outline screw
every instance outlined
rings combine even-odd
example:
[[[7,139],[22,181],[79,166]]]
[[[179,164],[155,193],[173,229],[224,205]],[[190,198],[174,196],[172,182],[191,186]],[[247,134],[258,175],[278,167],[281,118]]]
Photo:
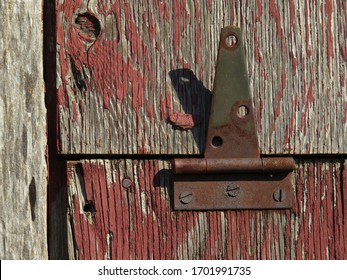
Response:
[[[273,194],[273,199],[277,202],[283,202],[284,198],[284,191],[281,189],[277,189]]]
[[[236,185],[228,185],[225,189],[225,193],[230,197],[237,197],[240,193],[240,187]]]
[[[181,203],[184,204],[188,204],[192,201],[193,195],[193,193],[189,191],[182,191],[184,192],[180,193],[179,198]]]
[[[128,178],[124,178],[122,182],[122,186],[125,188],[130,188],[133,184],[132,180]]]

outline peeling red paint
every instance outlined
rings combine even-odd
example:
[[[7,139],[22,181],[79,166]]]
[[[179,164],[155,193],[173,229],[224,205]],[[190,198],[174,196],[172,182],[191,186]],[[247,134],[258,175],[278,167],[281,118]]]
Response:
[[[201,117],[199,116],[177,112],[173,112],[169,117],[170,122],[176,127],[178,127],[182,129],[191,129],[201,123]]]
[[[345,73],[341,73],[340,78],[340,87],[343,88],[344,88],[346,84],[345,85],[346,78],[346,74]],[[343,94],[339,95],[342,96],[342,95]]]
[[[207,0],[207,6],[210,11],[212,8],[212,6],[213,0]]]
[[[149,33],[149,37],[152,43],[153,42],[155,41],[156,33],[156,24],[153,17],[152,13],[149,13],[148,15]]]
[[[283,93],[286,87],[286,74],[283,72],[281,76],[281,87],[278,93],[277,99],[277,103],[275,111],[275,119],[277,119],[280,114],[281,108],[282,103]]]
[[[313,90],[314,82],[315,81],[311,80],[308,91],[307,96],[307,100],[311,105],[314,101],[314,95]]]
[[[343,58],[346,63],[347,61],[347,47],[343,46],[341,46],[341,53]]]
[[[292,32],[295,25],[295,7],[294,0],[290,0],[289,3],[290,19],[290,28]]]
[[[256,35],[256,31],[254,34],[254,49],[255,61],[260,64],[263,62],[263,59],[260,52],[259,47],[258,37]]]
[[[267,76],[268,76],[267,72],[264,68],[263,70],[263,77],[265,81],[267,80]]]
[[[312,53],[312,47],[310,42],[311,42],[310,38],[310,34],[309,17],[309,0],[306,0],[305,5],[305,25],[306,43],[306,54],[310,57]]]
[[[235,5],[234,0],[230,0],[230,8],[231,6],[230,11],[230,17],[232,24],[235,24]]]
[[[306,133],[307,128],[306,123],[306,121],[309,116],[307,116],[309,113],[309,107],[314,101],[313,84],[314,86],[313,80],[311,80],[309,85],[307,89],[307,83],[308,82],[304,81],[304,84],[302,96],[304,107],[302,110],[301,114],[301,118],[300,131],[304,133]]]
[[[298,62],[298,58],[296,57],[295,56],[293,52],[290,52],[290,55],[292,60],[292,64],[293,74],[296,75],[297,71]]]
[[[114,94],[118,100],[123,100],[126,95],[132,90],[133,100],[133,106],[138,115],[140,109],[143,105],[143,90],[145,87],[145,82],[143,75],[148,73],[142,73],[133,65],[143,61],[146,50],[133,18],[132,8],[129,4],[125,4],[120,6],[124,10],[127,29],[125,36],[130,42],[131,59],[126,59],[122,51],[117,49],[117,40],[107,40],[101,32],[99,38],[89,47],[80,35],[79,31],[73,26],[64,30],[63,25],[58,15],[57,43],[61,45],[60,57],[61,57],[63,86],[59,93],[60,104],[66,104],[66,96],[68,89],[69,64],[73,62],[76,70],[80,72],[88,70],[91,74],[91,80],[85,80],[88,90],[97,92],[103,96],[104,108],[109,109],[109,103]],[[71,22],[73,13],[76,13],[77,9],[75,5],[73,11],[68,13],[66,11],[67,7],[62,7],[61,13],[56,14],[61,14],[64,21]],[[65,47],[66,52],[71,57],[72,62],[65,59],[65,63],[62,60],[65,54],[63,51]],[[113,8],[116,14],[117,18],[120,18],[120,8],[115,6]],[[65,46],[65,37],[67,37],[67,45]],[[148,58],[145,62],[149,65]],[[90,44],[90,39],[86,41]],[[148,49],[146,54],[148,56]]]
[[[180,57],[181,56],[180,53],[181,47],[180,49],[181,42],[181,38],[182,32],[180,24],[181,20],[180,21],[181,13],[181,1],[177,1],[176,0],[175,5],[173,5],[173,49],[174,51],[176,56]]]
[[[271,17],[274,18],[274,19],[276,23],[276,29],[277,35],[280,41],[281,41],[281,45],[284,51],[285,50],[287,49],[286,43],[286,39],[283,32],[281,20],[281,15],[279,10],[276,4],[275,0],[270,0],[269,10],[270,14]]]
[[[200,12],[198,4],[198,2],[195,2],[195,24],[196,28],[195,39],[195,63],[199,65],[200,65],[202,60],[201,43],[201,21]],[[202,66],[200,70],[204,70],[202,68]]]
[[[166,102],[165,97],[161,96],[160,99],[160,108],[161,118],[162,120],[166,120],[167,118]]]
[[[257,124],[258,122],[257,128],[258,126],[258,131],[261,131],[262,129],[262,121],[261,123],[264,107],[264,100],[260,100],[259,106],[258,109]]]
[[[73,114],[72,120],[73,122],[77,122],[78,118],[78,113],[77,106],[75,101],[72,101],[72,108],[73,112],[72,116]]]
[[[257,0],[257,14],[255,20],[255,22],[259,22],[261,21],[262,13],[263,13],[262,0]]]
[[[278,240],[280,236],[280,223],[271,221],[272,217],[278,217],[285,224],[286,233],[283,248],[286,257],[298,256],[304,258],[308,256],[325,258],[327,245],[335,248],[334,254],[342,259],[344,255],[338,248],[347,248],[342,233],[347,231],[346,224],[341,224],[336,232],[328,221],[341,222],[331,217],[332,213],[324,214],[321,208],[334,209],[333,203],[322,198],[326,194],[323,188],[314,193],[318,182],[313,180],[305,191],[303,183],[307,177],[324,177],[324,185],[331,194],[333,177],[327,173],[318,171],[310,166],[305,174],[302,170],[302,181],[296,179],[297,200],[291,213],[275,216],[279,213],[263,211],[224,212],[225,221],[221,220],[222,214],[215,212],[193,213],[173,213],[169,205],[161,193],[168,191],[159,186],[154,189],[151,184],[155,179],[159,169],[157,163],[143,162],[145,173],[137,164],[133,164],[134,173],[138,174],[139,189],[125,190],[121,185],[121,178],[124,174],[115,173],[115,182],[107,186],[106,170],[97,165],[84,166],[84,173],[89,173],[93,176],[85,175],[86,197],[95,199],[98,221],[91,225],[85,221],[77,196],[73,196],[75,229],[73,227],[80,258],[104,258],[107,233],[113,233],[112,258],[152,258],[159,259],[180,258],[194,238],[195,231],[188,232],[198,225],[203,214],[209,218],[197,256],[205,258],[236,258],[241,254],[243,258],[269,258],[275,254],[272,240]],[[140,112],[145,112],[151,121],[154,117],[154,109],[149,99],[142,93],[153,85],[156,78],[151,71],[151,62],[149,58],[148,46],[144,45],[133,18],[134,11],[127,3],[124,7],[127,34],[121,34],[131,42],[129,57],[124,56],[123,50],[117,50],[117,41],[107,42],[103,36],[83,54],[87,47],[85,43],[77,43],[81,38],[73,26],[66,29],[66,34],[58,30],[57,40],[62,44],[61,49],[65,48],[65,40],[71,40],[69,44],[73,45],[67,52],[59,51],[60,71],[63,79],[58,91],[58,101],[60,105],[67,106],[69,101],[66,95],[71,77],[68,54],[74,58],[77,70],[90,70],[92,81],[86,81],[89,90],[94,90],[103,95],[104,108],[109,109],[109,102],[114,97],[121,101],[128,96],[140,122]],[[174,51],[180,58],[179,62],[188,67],[190,63],[181,57],[181,42],[189,16],[184,14],[185,6],[184,2],[179,2],[179,7],[175,12],[176,19],[172,19],[178,26]],[[314,80],[305,81],[303,94],[302,125],[307,126],[308,107],[315,101]],[[171,99],[161,95],[160,102],[160,112],[162,119],[180,120],[172,111]],[[271,1],[272,16],[276,23],[277,36],[284,41],[283,29],[281,25],[281,12],[275,1]],[[282,72],[281,85],[275,104],[275,119],[281,114],[281,104],[287,84],[286,73]],[[290,123],[285,132],[287,141],[294,132],[296,119],[295,114],[299,108],[299,99],[295,96]],[[199,64],[202,60],[201,45],[201,29],[197,27],[195,35],[195,63]],[[172,21],[166,2],[156,1],[161,20]],[[306,37],[308,45],[306,49],[308,55],[311,56],[309,16],[308,2],[306,2],[305,19]],[[293,221],[305,224],[298,229],[299,240],[290,239],[291,229],[290,219],[294,216]],[[155,40],[155,26],[153,14],[148,13],[148,34],[151,41]],[[79,101],[79,107],[72,101],[73,121],[77,120],[79,111],[83,115],[83,103]],[[258,64],[263,62],[257,38],[254,34],[255,59]],[[332,0],[325,3],[328,26],[332,21]],[[294,53],[290,52],[293,74],[297,75],[298,59]],[[294,2],[290,0],[289,6],[291,29],[295,22]],[[262,2],[257,0],[256,18],[260,21],[262,14]],[[334,215],[347,215],[339,200]],[[195,122],[192,115],[186,114],[189,118],[182,121],[184,127]],[[260,126],[264,104],[261,99],[258,112],[258,121]],[[61,16],[63,20],[71,19],[74,11],[70,10],[70,19],[67,13]],[[334,56],[334,49],[329,49],[329,44],[327,50],[329,59]],[[195,13],[195,25],[200,22],[201,16],[198,12]],[[341,46],[342,55],[346,62],[347,57],[346,48]],[[227,234],[227,244],[222,243],[222,234]],[[307,196],[309,207],[304,210],[303,204]],[[251,223],[256,217],[260,217],[264,223],[257,222]],[[267,79],[266,69],[258,71]],[[291,242],[297,242],[296,246],[290,251]],[[177,64],[176,58],[171,58],[173,67]],[[223,223],[227,224],[226,230],[221,233]],[[212,1],[208,0],[208,7],[212,9]],[[234,1],[231,6],[234,21]],[[313,250],[317,244],[321,246],[318,251]],[[251,230],[261,233],[252,236]],[[326,237],[336,234],[335,238],[330,239]],[[344,87],[344,79],[340,78],[341,84]],[[144,146],[145,136],[140,139]],[[344,123],[346,121],[347,113],[345,109]],[[314,224],[308,226],[310,218]],[[141,152],[147,153],[143,146]],[[344,206],[347,202],[344,197]],[[101,6],[106,10],[106,5]]]
[[[162,120],[163,120],[167,121],[170,114],[172,114],[172,107],[171,94],[168,94],[166,97],[162,95],[161,94],[160,101],[160,108],[161,116]]]
[[[84,132],[84,128],[85,130],[84,125],[84,108],[82,100],[80,100],[79,105],[79,109],[81,120],[82,128],[82,132]]]
[[[166,21],[169,21],[171,19],[169,11],[168,3],[164,1],[160,0],[155,0],[155,7],[157,7],[159,12],[159,16]]]
[[[154,108],[151,104],[150,100],[147,99],[146,102],[146,107],[147,115],[149,119],[149,120],[153,120],[154,116]]]
[[[334,9],[333,5],[332,0],[326,0],[325,4],[325,8],[327,15],[327,25],[326,29],[327,35],[327,53],[329,60],[334,58],[334,48],[333,50],[334,43],[333,39],[332,22],[332,14]]]

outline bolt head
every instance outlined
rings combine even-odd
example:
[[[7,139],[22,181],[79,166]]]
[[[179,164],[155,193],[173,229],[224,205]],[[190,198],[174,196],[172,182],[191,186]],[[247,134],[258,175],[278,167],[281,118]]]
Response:
[[[239,186],[237,185],[229,185],[225,187],[225,191],[226,195],[228,195],[230,197],[236,197],[240,194],[241,190]]]
[[[193,193],[190,191],[183,191],[181,194],[180,192],[179,199],[182,204],[187,204],[191,202],[193,198]]]
[[[128,178],[124,178],[122,182],[122,186],[125,188],[130,188],[133,184],[132,180]]]
[[[282,189],[278,189],[274,191],[273,195],[273,199],[277,202],[283,202],[285,197],[285,193]]]

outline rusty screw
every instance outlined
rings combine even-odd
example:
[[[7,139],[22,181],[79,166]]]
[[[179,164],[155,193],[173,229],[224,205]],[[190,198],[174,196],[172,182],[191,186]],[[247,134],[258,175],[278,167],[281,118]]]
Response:
[[[124,178],[122,182],[122,186],[125,188],[130,188],[133,184],[132,180],[128,178]]]
[[[277,202],[283,202],[284,198],[284,191],[281,189],[277,189],[273,194],[273,199]]]
[[[192,201],[193,195],[193,193],[189,191],[182,191],[184,192],[180,193],[179,198],[181,203],[184,204],[188,204]]]
[[[230,197],[237,197],[240,193],[240,187],[236,185],[228,185],[225,189],[225,193]]]

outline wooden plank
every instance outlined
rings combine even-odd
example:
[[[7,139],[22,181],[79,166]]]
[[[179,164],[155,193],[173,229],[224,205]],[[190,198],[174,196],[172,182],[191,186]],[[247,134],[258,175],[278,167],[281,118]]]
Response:
[[[240,26],[243,31],[251,89],[254,99],[261,152],[265,154],[324,154],[347,153],[347,88],[347,6],[344,0],[299,1],[259,0],[248,1],[246,5],[239,1],[220,0],[216,1],[117,1],[57,0],[56,10],[57,26],[57,82],[59,105],[60,152],[68,154],[200,154],[204,150],[210,98],[213,82],[220,29],[227,25]]]
[[[70,232],[70,257],[78,259],[259,259],[347,259],[347,223],[345,218],[347,213],[346,192],[346,163],[336,160],[298,161],[293,183],[295,196],[292,210],[240,211],[173,211],[171,201],[171,183],[170,165],[167,161],[145,160],[84,160],[77,162],[69,162],[68,167],[68,217]],[[125,180],[130,179],[133,184],[131,187]]]
[[[23,1],[19,0],[0,0],[0,51],[2,59],[0,71],[0,87],[2,91],[0,97],[0,216],[0,259],[47,259],[47,221],[46,202],[47,198],[46,131],[46,111],[44,101],[43,62],[42,57],[43,48],[42,21],[42,1],[32,0]]]

